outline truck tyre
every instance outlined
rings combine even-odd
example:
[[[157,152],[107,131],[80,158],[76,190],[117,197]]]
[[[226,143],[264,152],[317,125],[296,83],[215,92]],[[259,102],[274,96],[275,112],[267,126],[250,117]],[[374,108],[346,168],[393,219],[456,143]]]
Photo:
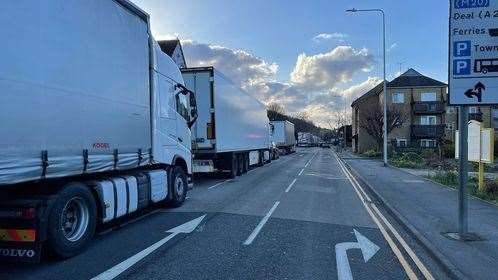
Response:
[[[172,196],[169,204],[173,207],[180,207],[185,201],[188,189],[188,183],[187,176],[183,168],[179,167],[180,166],[176,166],[171,170],[170,191],[172,192]]]
[[[242,154],[243,169],[243,173],[247,173],[249,169],[249,161],[248,154]]]
[[[81,183],[70,183],[58,194],[49,214],[49,221],[47,232],[48,244],[50,249],[57,257],[68,258],[78,254],[87,244],[92,238],[95,232],[97,211],[95,200],[88,187]]]
[[[233,153],[230,167],[230,173],[228,175],[229,178],[235,178],[237,176],[238,168],[238,159],[236,155],[234,154]]]
[[[238,162],[237,167],[238,167],[237,170],[237,176],[241,176],[244,172],[243,169],[244,171],[244,159],[243,154],[238,154],[236,157]]]

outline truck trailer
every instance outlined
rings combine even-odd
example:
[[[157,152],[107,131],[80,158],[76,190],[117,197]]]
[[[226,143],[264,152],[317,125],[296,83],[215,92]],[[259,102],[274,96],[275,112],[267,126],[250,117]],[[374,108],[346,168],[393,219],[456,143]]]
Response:
[[[227,172],[230,178],[245,173],[251,165],[261,165],[270,159],[269,146],[269,122],[265,106],[256,99],[235,85],[224,75],[212,67],[202,67],[200,68],[185,68],[181,69],[187,88],[195,93],[197,99],[198,113],[198,119],[192,129],[192,148],[194,155],[193,168],[196,173]]]
[[[181,72],[171,58],[163,53],[151,34],[149,15],[127,0],[47,0],[43,1],[9,1],[2,3],[0,33],[3,39],[0,56],[0,260],[35,262],[39,260],[42,249],[47,249],[63,259],[78,254],[92,238],[98,225],[105,224],[156,203],[168,202],[175,207],[184,203],[187,191],[192,185],[191,131],[196,113],[194,95],[185,88]]]
[[[288,121],[271,121],[270,124],[270,131],[271,129],[270,137],[270,141],[275,144],[277,148],[281,151],[282,154],[289,154],[295,152],[296,139],[295,138],[294,124]]]
[[[312,134],[308,132],[298,132],[298,146],[303,147],[309,147],[313,146],[313,139],[314,141],[313,134]]]

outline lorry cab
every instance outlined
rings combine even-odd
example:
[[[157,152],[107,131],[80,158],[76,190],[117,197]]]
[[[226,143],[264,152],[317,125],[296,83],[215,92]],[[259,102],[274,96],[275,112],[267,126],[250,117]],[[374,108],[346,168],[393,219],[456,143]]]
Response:
[[[167,164],[173,164],[177,161],[181,161],[185,164],[188,174],[192,175],[192,164],[191,160],[186,160],[191,158],[191,128],[197,117],[197,111],[194,93],[188,90],[184,85],[184,81],[180,71],[175,63],[170,57],[163,53],[157,42],[153,41],[154,48],[152,82],[154,85],[152,98],[155,105],[152,113],[155,117],[151,118],[153,123],[153,156],[156,161]]]

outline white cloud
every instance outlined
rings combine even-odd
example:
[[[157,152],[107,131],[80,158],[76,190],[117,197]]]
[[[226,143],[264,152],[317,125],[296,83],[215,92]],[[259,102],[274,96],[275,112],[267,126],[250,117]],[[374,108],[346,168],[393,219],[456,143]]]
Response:
[[[304,53],[298,56],[295,67],[291,74],[291,81],[295,84],[309,90],[326,90],[331,88],[340,83],[348,82],[352,79],[353,75],[361,71],[366,72],[371,70],[374,60],[372,55],[368,54],[366,49],[357,50],[349,46],[339,46],[334,49],[326,53],[309,56]]]
[[[321,33],[313,37],[313,41],[318,42],[319,42],[323,40],[327,40],[336,39],[340,41],[341,42],[343,42],[346,37],[348,37],[348,35],[341,33],[336,32],[332,33]]]
[[[268,104],[274,102],[283,106],[288,114],[295,114],[301,112],[306,112],[316,124],[327,127],[329,122],[334,119],[338,112],[350,112],[349,106],[352,100],[375,86],[379,78],[369,78],[363,82],[344,89],[340,88],[340,84],[351,80],[355,73],[369,70],[373,63],[373,58],[365,49],[357,50],[349,46],[339,46],[327,53],[312,55],[301,54],[297,59],[295,67],[290,76],[290,81],[277,81],[275,77],[278,70],[278,65],[267,61],[248,52],[216,45],[201,43],[191,40],[183,40],[182,44],[186,59],[189,67],[204,66],[214,66],[237,84],[264,103]]]
[[[205,66],[213,66],[222,72],[234,82],[243,87],[259,84],[265,81],[272,79],[278,70],[278,65],[275,63],[270,63],[243,50],[236,50],[221,46],[201,43],[191,40],[183,40],[182,45],[187,62],[188,67]]]

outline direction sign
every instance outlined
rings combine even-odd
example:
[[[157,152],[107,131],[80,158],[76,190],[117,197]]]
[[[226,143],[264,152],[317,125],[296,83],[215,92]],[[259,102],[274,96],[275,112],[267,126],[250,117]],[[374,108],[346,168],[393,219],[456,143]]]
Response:
[[[450,0],[449,33],[449,105],[475,105],[498,104],[498,0]]]

